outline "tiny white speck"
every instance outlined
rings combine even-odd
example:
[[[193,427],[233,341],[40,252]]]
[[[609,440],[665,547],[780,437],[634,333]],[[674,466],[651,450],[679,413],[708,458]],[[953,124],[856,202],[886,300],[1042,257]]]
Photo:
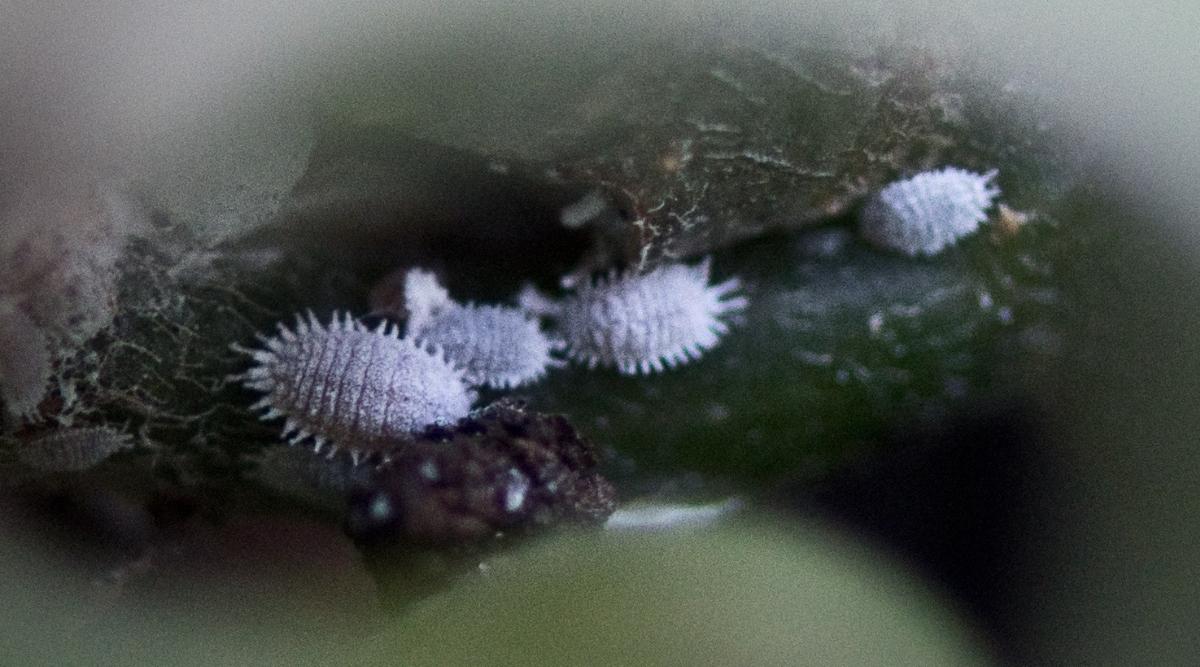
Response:
[[[425,460],[419,467],[419,472],[424,479],[431,482],[436,482],[439,478],[439,470],[435,461],[431,460]]]
[[[872,336],[878,336],[882,329],[884,324],[884,317],[882,313],[873,313],[868,320],[868,328]]]
[[[577,229],[582,227],[608,209],[610,204],[601,191],[592,191],[571,204],[563,207],[560,211],[560,224],[570,229]]]
[[[368,510],[371,519],[376,522],[385,522],[391,518],[393,511],[392,503],[385,493],[377,493],[371,500]]]
[[[507,512],[516,512],[524,505],[527,493],[529,489],[529,481],[527,477],[515,469],[510,469],[509,474],[510,482],[506,485],[505,494],[505,508]]]

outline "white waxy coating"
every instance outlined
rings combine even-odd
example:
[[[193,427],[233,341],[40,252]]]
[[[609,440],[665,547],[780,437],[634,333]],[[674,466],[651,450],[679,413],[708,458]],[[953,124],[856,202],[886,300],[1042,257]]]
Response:
[[[592,367],[613,365],[624,374],[650,373],[700,358],[704,351],[716,345],[729,328],[721,318],[746,308],[747,298],[731,295],[741,286],[736,278],[714,286],[709,285],[710,261],[706,259],[698,265],[668,264],[644,274],[611,274],[606,278],[584,286],[559,304],[557,318],[571,358]]]
[[[25,313],[6,301],[0,301],[0,398],[9,414],[19,418],[32,419],[36,418],[38,405],[45,393],[51,375],[52,365],[47,339],[43,333]]]
[[[431,424],[449,423],[468,415],[473,397],[464,383],[461,370],[450,364],[440,352],[431,352],[383,327],[369,331],[347,315],[339,321],[336,313],[329,327],[322,326],[310,312],[306,321],[298,317],[295,332],[280,325],[277,338],[260,337],[266,349],[239,350],[251,355],[258,364],[239,378],[249,388],[264,392],[268,395],[253,407],[265,409],[264,419],[286,417],[283,433],[294,444],[312,437],[319,452],[327,443],[356,452],[372,449],[382,442],[402,438]]]
[[[987,217],[986,211],[1000,192],[992,181],[998,173],[994,170],[981,175],[957,168],[948,167],[940,170],[921,172],[910,178],[894,182],[884,188],[867,203],[862,212],[860,229],[864,238],[882,248],[900,252],[909,256],[934,255],[975,231]]]
[[[512,388],[533,382],[544,376],[547,368],[559,363],[550,354],[556,345],[541,331],[538,320],[520,309],[491,305],[459,304],[449,299],[448,294],[430,273],[414,268],[406,278],[406,309],[408,313],[408,334],[419,343],[438,345],[450,360],[463,368],[466,381],[473,385],[486,385],[496,388]]]

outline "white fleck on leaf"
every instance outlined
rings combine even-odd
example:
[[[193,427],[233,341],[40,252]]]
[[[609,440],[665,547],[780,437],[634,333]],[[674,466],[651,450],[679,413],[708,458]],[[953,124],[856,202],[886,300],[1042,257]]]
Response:
[[[556,345],[541,330],[538,320],[521,309],[493,305],[459,304],[449,299],[448,293],[430,273],[413,268],[406,279],[406,309],[408,313],[408,335],[419,343],[440,346],[450,360],[463,368],[466,380],[473,385],[485,385],[497,388],[512,388],[533,382],[544,376],[547,368],[557,363],[550,354]]]
[[[995,170],[979,174],[953,167],[938,170],[921,172],[908,179],[897,181],[885,187],[866,204],[861,215],[861,233],[864,238],[882,248],[899,252],[909,256],[934,255],[975,231],[987,217],[986,211],[1001,192],[992,182],[997,174]]]
[[[19,444],[16,449],[17,458],[26,465],[39,470],[55,472],[82,471],[92,468],[115,453],[133,447],[132,438],[126,433],[107,427],[66,428]]]
[[[527,494],[530,489],[530,479],[514,467],[508,470],[509,482],[504,488],[504,503],[505,511],[511,513],[517,512],[524,507]]]
[[[741,287],[736,277],[714,286],[709,285],[710,260],[706,259],[697,265],[667,264],[645,274],[618,274],[614,272],[607,277],[583,286],[560,303],[557,318],[571,358],[590,367],[614,366],[624,374],[647,374],[699,359],[705,351],[716,345],[729,328],[723,318],[740,311],[748,305],[747,298],[733,295]]]
[[[265,348],[253,350],[234,345],[234,349],[251,356],[257,365],[237,377],[247,388],[268,394],[251,408],[264,410],[263,419],[285,418],[283,435],[292,445],[311,439],[316,452],[328,446],[349,450],[353,455],[376,448],[380,443],[406,437],[428,425],[450,423],[468,414],[474,397],[465,384],[462,371],[450,363],[439,350],[428,350],[414,343],[411,338],[402,338],[387,324],[370,331],[347,315],[340,319],[335,313],[329,326],[322,325],[310,311],[305,319],[298,316],[294,332],[279,323],[277,337],[259,336]]]

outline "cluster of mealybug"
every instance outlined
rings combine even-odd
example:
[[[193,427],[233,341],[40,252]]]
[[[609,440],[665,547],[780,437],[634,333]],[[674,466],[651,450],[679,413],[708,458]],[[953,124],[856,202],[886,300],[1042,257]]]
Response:
[[[447,360],[440,351],[418,345],[409,338],[401,338],[389,323],[370,330],[348,316],[334,315],[329,327],[324,326],[309,312],[306,320],[298,316],[294,332],[280,323],[277,337],[259,337],[264,349],[247,349],[234,345],[234,349],[251,356],[257,364],[244,374],[233,377],[249,388],[268,394],[251,408],[264,410],[263,419],[285,418],[283,434],[292,445],[311,439],[316,452],[328,447],[348,449],[355,458],[378,449],[383,443],[404,437],[431,424],[450,423],[468,414],[474,398],[460,369]]]
[[[431,272],[413,268],[403,275],[403,289],[395,290],[393,275],[374,300],[377,312],[406,316],[407,333],[403,338],[386,323],[371,331],[346,315],[324,327],[310,312],[306,319],[298,317],[294,332],[281,324],[275,337],[259,336],[262,349],[233,348],[251,356],[257,365],[233,379],[267,395],[252,407],[263,410],[263,419],[285,418],[283,434],[293,444],[312,439],[315,451],[345,449],[356,459],[430,425],[449,423],[466,415],[474,398],[471,387],[512,388],[540,379],[549,367],[562,365],[551,353],[565,346],[568,356],[591,367],[612,366],[627,374],[655,372],[697,359],[729,330],[724,318],[746,307],[746,298],[732,295],[740,287],[736,278],[711,287],[709,259],[696,265],[668,264],[643,274],[609,275],[558,301],[528,291],[521,296],[523,308],[456,303]],[[538,315],[554,321],[559,339],[542,332]]]
[[[564,521],[599,523],[613,512],[615,492],[597,471],[595,451],[563,418],[536,414],[504,401],[472,414],[473,387],[512,388],[536,381],[561,362],[552,355],[557,351],[590,368],[611,367],[624,374],[649,374],[694,361],[718,343],[748,302],[736,277],[711,285],[711,261],[707,258],[697,264],[667,263],[645,272],[617,272],[580,284],[559,299],[527,286],[518,296],[519,308],[456,302],[432,272],[417,268],[389,275],[371,294],[375,312],[405,319],[405,336],[386,323],[371,331],[345,315],[324,326],[310,313],[291,330],[280,324],[277,337],[260,337],[263,349],[234,348],[253,357],[255,366],[237,377],[246,387],[267,394],[253,408],[264,410],[263,419],[285,418],[284,435],[293,444],[312,439],[315,451],[347,449],[355,465],[366,452],[379,464],[369,470],[342,466],[329,476],[309,458],[277,462],[313,487],[352,494],[348,524],[351,533],[365,541],[401,538],[408,542],[455,543],[478,541],[504,532]],[[892,183],[873,196],[862,212],[861,234],[876,245],[912,256],[935,254],[977,228],[1000,191],[992,182],[997,172],[977,174],[952,167]]]
[[[987,210],[999,194],[999,189],[992,183],[998,172],[994,170],[979,175],[953,166],[938,170],[922,172],[886,186],[869,200],[862,211],[860,231],[864,238],[880,247],[910,256],[934,255],[971,233],[987,218]]]

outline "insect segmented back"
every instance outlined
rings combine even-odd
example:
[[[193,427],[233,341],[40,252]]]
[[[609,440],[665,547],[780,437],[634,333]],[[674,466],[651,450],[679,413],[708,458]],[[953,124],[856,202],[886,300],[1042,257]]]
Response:
[[[328,445],[349,450],[355,455],[374,450],[379,442],[403,438],[431,424],[449,423],[467,414],[475,397],[465,384],[462,370],[449,362],[439,349],[430,350],[402,337],[388,323],[370,331],[347,315],[341,318],[335,313],[329,325],[324,327],[310,312],[305,319],[298,316],[294,331],[280,324],[277,337],[259,336],[263,349],[233,348],[251,356],[257,365],[238,377],[246,387],[267,394],[251,408],[264,410],[263,419],[285,418],[283,434],[292,444],[311,439],[318,452]]]
[[[707,258],[696,265],[666,264],[644,274],[612,272],[607,276],[582,287],[561,302],[558,312],[559,325],[571,358],[590,367],[613,366],[624,374],[651,373],[699,359],[705,351],[715,346],[728,331],[727,317],[744,309],[749,300],[736,294],[742,285],[736,277],[715,285],[709,285],[711,262]]]
[[[987,219],[986,211],[1000,192],[993,182],[998,172],[994,170],[979,175],[953,166],[939,170],[922,172],[886,186],[867,203],[862,212],[860,229],[864,238],[880,247],[912,256],[936,254],[977,229],[978,225]]]

